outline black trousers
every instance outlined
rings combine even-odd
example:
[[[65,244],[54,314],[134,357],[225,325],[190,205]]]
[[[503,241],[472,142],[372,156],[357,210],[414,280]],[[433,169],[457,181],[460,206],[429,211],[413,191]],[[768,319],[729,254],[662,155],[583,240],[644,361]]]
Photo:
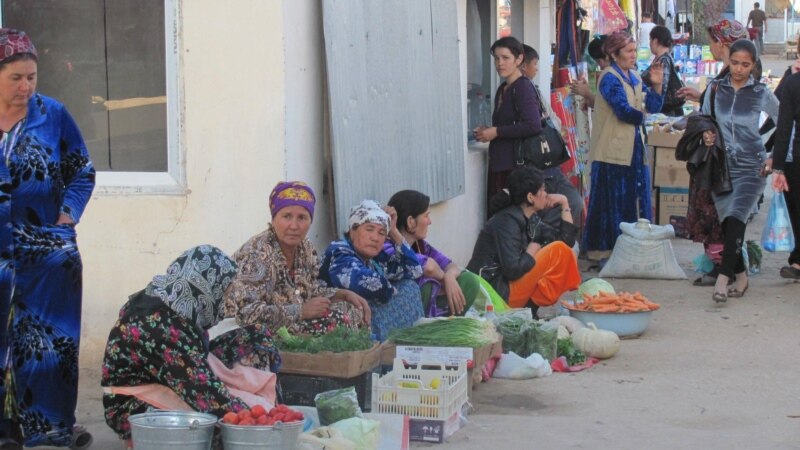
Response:
[[[800,161],[794,162],[786,163],[784,169],[784,174],[786,178],[789,189],[789,191],[784,193],[786,203],[795,240],[795,246],[788,259],[788,264],[800,264]]]
[[[722,226],[724,241],[724,246],[722,254],[722,262],[719,270],[720,274],[733,278],[736,273],[744,272],[745,268],[742,251],[746,228],[746,224],[735,218],[729,217],[723,221]]]

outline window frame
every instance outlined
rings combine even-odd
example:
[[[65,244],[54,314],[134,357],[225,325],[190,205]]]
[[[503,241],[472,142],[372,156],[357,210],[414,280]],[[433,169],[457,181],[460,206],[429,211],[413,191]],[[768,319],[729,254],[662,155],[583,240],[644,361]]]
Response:
[[[183,111],[181,107],[184,103],[180,65],[180,51],[182,44],[179,18],[181,17],[180,6],[181,0],[164,0],[166,52],[165,59],[167,110],[167,172],[148,172],[98,171],[96,175],[96,184],[93,195],[105,196],[128,195],[185,195],[188,191],[185,166],[185,152],[183,146]],[[5,21],[2,15],[2,0],[0,0],[0,25]]]

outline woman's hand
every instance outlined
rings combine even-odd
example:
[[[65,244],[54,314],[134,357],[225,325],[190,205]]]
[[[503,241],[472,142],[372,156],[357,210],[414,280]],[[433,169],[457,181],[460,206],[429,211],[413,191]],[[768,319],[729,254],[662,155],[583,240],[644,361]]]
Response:
[[[387,205],[383,207],[384,211],[389,215],[390,219],[390,223],[388,233],[389,238],[396,244],[404,243],[404,239],[397,227],[397,213],[395,208]]]
[[[570,84],[570,93],[577,95],[584,97],[588,97],[592,95],[592,93],[587,81],[582,79]]]
[[[333,298],[340,301],[345,301],[351,304],[356,308],[362,310],[363,316],[364,324],[368,326],[371,324],[371,310],[368,303],[364,298],[352,291],[340,289]]]
[[[773,171],[772,178],[772,187],[775,192],[788,192],[789,190],[788,184],[785,177],[784,173],[774,173]]]
[[[474,135],[476,139],[480,142],[489,142],[493,140],[497,137],[497,127],[479,127],[474,130]]]
[[[530,256],[535,258],[536,253],[542,248],[541,244],[535,242],[530,242],[527,247],[526,251]]]
[[[656,93],[661,94],[662,92],[662,84],[664,76],[664,68],[662,64],[658,62],[654,62],[654,63],[650,65],[649,69],[651,85],[652,88]]]
[[[331,302],[330,299],[323,297],[314,297],[304,302],[301,308],[301,319],[305,320],[318,318],[322,317],[328,313]]]
[[[427,277],[432,278],[436,280],[443,280],[445,276],[444,272],[436,261],[432,258],[428,258],[425,263],[423,267],[423,275]]]
[[[566,196],[562,194],[548,193],[546,199],[546,205],[545,209],[554,207],[559,205],[563,209],[569,209],[569,204]]]
[[[65,225],[63,224],[70,225],[74,225],[75,223],[68,215],[61,213],[63,214],[60,214],[57,221],[55,225]]]
[[[690,87],[682,87],[676,91],[676,95],[680,98],[693,101],[700,101],[701,92],[697,89]]]
[[[714,145],[716,138],[716,133],[710,130],[706,130],[703,134],[703,141],[704,145],[709,146],[710,146]]]
[[[466,304],[466,300],[462,290],[457,281],[457,277],[453,272],[449,272],[444,275],[443,285],[448,301],[451,314],[462,315]],[[435,302],[435,299],[430,300]]]

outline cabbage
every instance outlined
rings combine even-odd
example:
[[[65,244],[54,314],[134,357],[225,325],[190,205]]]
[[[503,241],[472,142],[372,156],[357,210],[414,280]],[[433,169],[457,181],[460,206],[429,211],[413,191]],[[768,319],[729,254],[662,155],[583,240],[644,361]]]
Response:
[[[595,296],[600,292],[616,293],[612,285],[608,282],[600,278],[594,278],[584,282],[579,286],[575,296],[574,303],[582,303],[584,300],[584,294],[587,294],[591,296]]]

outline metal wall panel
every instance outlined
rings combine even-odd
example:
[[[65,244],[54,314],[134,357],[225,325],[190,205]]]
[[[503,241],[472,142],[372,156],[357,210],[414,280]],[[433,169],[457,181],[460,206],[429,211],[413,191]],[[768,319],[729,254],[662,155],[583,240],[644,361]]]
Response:
[[[344,231],[350,207],[367,197],[385,203],[394,192],[403,189],[415,189],[430,195],[433,204],[464,193],[464,156],[466,145],[461,111],[462,107],[456,0],[323,0],[323,24],[326,55],[333,178],[337,228]]]

